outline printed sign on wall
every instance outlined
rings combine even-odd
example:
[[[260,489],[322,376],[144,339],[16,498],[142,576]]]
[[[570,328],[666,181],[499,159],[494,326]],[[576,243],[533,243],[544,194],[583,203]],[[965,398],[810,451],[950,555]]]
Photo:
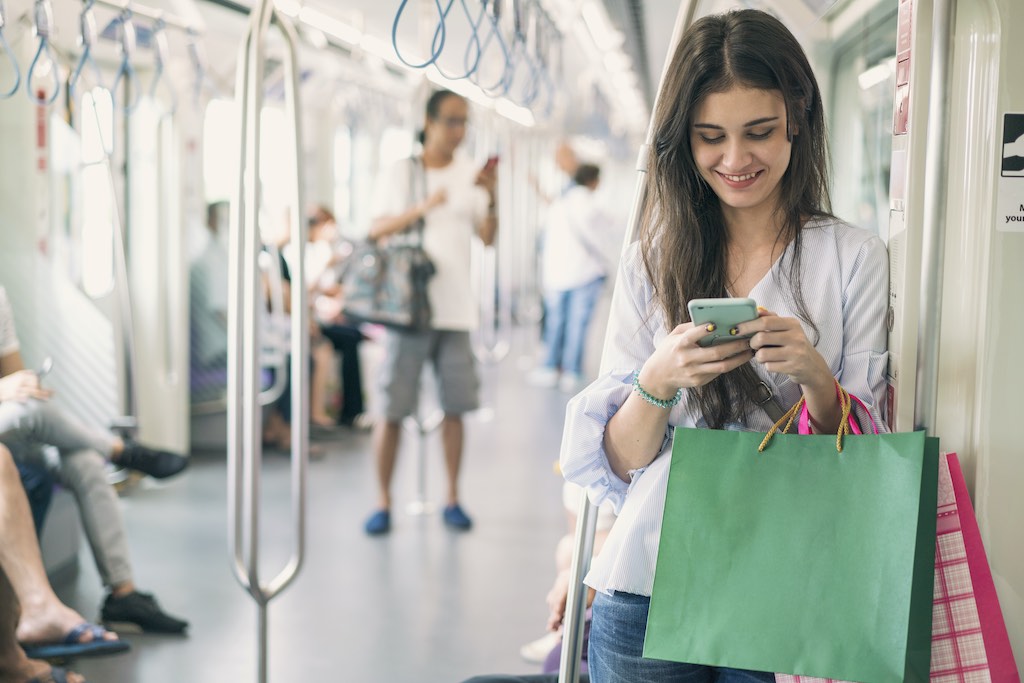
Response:
[[[1000,174],[998,185],[997,212],[996,221],[998,230],[1010,232],[1024,232],[1024,113],[1004,113]]]

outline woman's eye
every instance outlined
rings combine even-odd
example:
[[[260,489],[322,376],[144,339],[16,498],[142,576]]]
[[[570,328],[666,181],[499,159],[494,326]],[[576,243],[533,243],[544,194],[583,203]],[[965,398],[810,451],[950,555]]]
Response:
[[[699,137],[701,141],[707,144],[715,144],[719,143],[724,140],[724,136],[712,137],[708,137],[700,133]]]
[[[758,132],[752,131],[748,133],[748,137],[752,139],[759,140],[765,139],[771,136],[774,131],[774,128],[762,132]]]

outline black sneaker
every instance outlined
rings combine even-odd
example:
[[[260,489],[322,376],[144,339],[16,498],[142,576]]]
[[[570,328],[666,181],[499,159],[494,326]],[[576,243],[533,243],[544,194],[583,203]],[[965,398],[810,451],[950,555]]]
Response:
[[[188,627],[188,622],[164,613],[152,595],[134,591],[122,596],[108,595],[102,607],[101,616],[106,627],[111,630],[131,632],[178,634],[183,633]]]
[[[127,441],[121,454],[114,459],[116,463],[125,468],[136,470],[158,479],[170,477],[184,470],[188,464],[188,459],[179,454],[154,449],[131,441]]]

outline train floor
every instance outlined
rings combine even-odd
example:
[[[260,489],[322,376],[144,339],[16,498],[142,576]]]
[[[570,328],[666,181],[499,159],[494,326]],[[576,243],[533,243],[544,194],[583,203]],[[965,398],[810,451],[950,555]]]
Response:
[[[319,443],[326,455],[309,464],[306,556],[296,581],[269,605],[269,681],[346,681],[396,683],[456,683],[481,672],[538,673],[541,667],[520,658],[519,647],[543,635],[547,612],[545,597],[554,576],[554,548],[567,527],[560,477],[554,472],[567,396],[557,389],[531,387],[524,378],[533,361],[521,339],[498,365],[481,365],[483,409],[468,419],[461,485],[463,504],[475,523],[470,533],[456,533],[445,528],[437,511],[416,515],[407,510],[418,497],[418,436],[405,429],[394,484],[393,530],[387,537],[366,537],[361,526],[376,501],[370,435],[345,429]],[[191,621],[187,637],[125,634],[133,649],[124,655],[71,663],[93,683],[218,683],[257,680],[257,606],[232,576],[227,551],[226,474],[223,453],[195,453],[188,472],[166,484],[144,482],[123,497],[137,582],[141,589],[154,592],[167,611]],[[268,581],[286,564],[293,536],[289,508],[289,464],[286,456],[265,455],[261,580]],[[89,617],[96,617],[104,594],[87,548],[83,547],[78,578],[57,590],[63,599]],[[443,467],[438,432],[427,436],[425,500],[437,507],[444,503]],[[599,343],[595,339],[590,362],[596,366]]]

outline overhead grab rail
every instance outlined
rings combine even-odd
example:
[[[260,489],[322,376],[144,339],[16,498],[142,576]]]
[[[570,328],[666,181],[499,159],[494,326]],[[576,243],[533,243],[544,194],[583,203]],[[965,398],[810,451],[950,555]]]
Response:
[[[132,20],[132,9],[124,8],[117,20],[120,27],[120,42],[121,62],[113,83],[111,87],[111,94],[115,98],[120,85],[124,82],[125,94],[123,110],[126,115],[132,113],[138,105],[141,94],[135,69],[132,63],[136,47],[136,33],[134,24]]]
[[[158,101],[158,89],[162,82],[169,95],[170,105],[167,113],[172,116],[177,108],[177,94],[165,76],[165,67],[169,61],[170,53],[165,29],[167,25],[163,18],[155,20],[152,30],[155,69],[148,93],[151,99]]]
[[[0,48],[11,63],[14,73],[14,81],[12,86],[7,90],[0,93],[0,99],[8,99],[15,94],[21,82],[21,72],[16,57],[5,36],[3,30],[6,24],[6,11],[3,0],[0,0]]]
[[[52,6],[49,0],[35,0],[33,15],[34,34],[39,40],[38,46],[26,76],[26,93],[30,100],[41,106],[46,106],[53,103],[60,93],[60,83],[59,68],[51,47],[49,38],[53,20]],[[47,96],[45,87],[35,91],[33,81],[37,68],[48,68],[51,78],[52,92]]]
[[[241,142],[239,179],[232,208],[229,251],[228,473],[228,529],[231,566],[238,581],[254,599],[258,608],[258,681],[267,681],[267,604],[292,582],[302,564],[305,544],[305,490],[308,455],[308,400],[307,379],[309,351],[306,287],[291,287],[292,391],[292,437],[291,442],[292,512],[296,528],[293,551],[284,569],[268,582],[260,581],[260,522],[261,416],[257,406],[259,353],[257,332],[263,300],[259,285],[260,143],[266,36],[272,19],[284,34],[285,102],[289,129],[295,132],[291,174],[293,178],[291,213],[292,244],[306,244],[305,222],[301,218],[301,147],[299,103],[299,76],[297,66],[297,34],[285,16],[275,10],[272,0],[263,0],[252,10],[248,29],[241,45],[235,97],[240,106]],[[293,282],[305,283],[305,263],[300,257],[294,265]]]
[[[549,95],[554,93],[553,77],[549,70],[550,61],[544,52],[556,41],[547,41],[548,35],[558,35],[554,23],[536,0],[511,0],[512,33],[507,38],[501,24],[506,13],[501,0],[481,0],[477,12],[472,11],[469,4],[473,0],[458,0],[462,12],[452,13],[456,0],[432,0],[436,17],[426,57],[418,62],[406,54],[399,41],[399,30],[411,0],[401,0],[392,25],[392,44],[397,58],[409,68],[422,69],[433,66],[448,80],[468,80],[492,97],[507,97],[528,108],[537,100],[543,88]],[[449,22],[461,15],[465,17],[469,35],[462,57],[462,73],[453,73],[451,66],[443,66],[441,60],[451,43]],[[517,71],[521,65],[526,69],[521,76],[523,84],[519,94],[512,93]],[[492,53],[496,54],[493,59],[485,58]]]
[[[563,645],[560,662],[558,683],[579,683],[587,590],[582,581],[589,569],[593,551],[597,520],[597,511],[584,491],[580,496],[573,556],[571,563],[563,630]],[[638,238],[641,218],[647,199],[647,177],[648,161],[654,141],[654,120],[652,116],[648,126],[644,144],[640,148],[637,161],[637,179],[631,211],[624,240],[623,250]],[[693,20],[696,2],[685,2],[680,4],[655,97],[652,112],[658,110],[662,86],[667,76],[667,69],[684,30]],[[601,375],[608,369],[604,367],[610,339],[605,335],[605,351],[602,355]],[[615,284],[616,289],[622,286],[621,281]]]
[[[94,86],[104,88],[101,72],[92,55],[92,49],[97,40],[98,34],[97,25],[92,11],[96,0],[86,0],[80,15],[79,24],[80,28],[79,41],[82,51],[68,83],[70,98],[74,101],[78,85],[84,69],[88,66],[95,82]]]

